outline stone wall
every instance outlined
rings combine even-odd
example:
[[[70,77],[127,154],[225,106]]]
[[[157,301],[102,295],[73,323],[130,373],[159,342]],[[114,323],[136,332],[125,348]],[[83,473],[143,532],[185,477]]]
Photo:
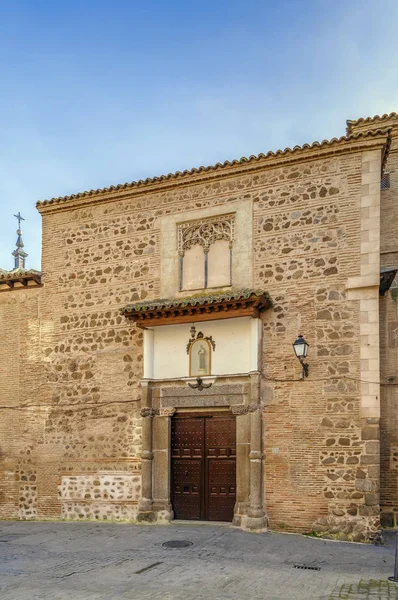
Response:
[[[360,331],[362,294],[370,293],[362,290],[352,300],[348,295],[348,279],[363,275],[361,263],[361,208],[364,191],[363,172],[364,157],[357,153],[322,165],[322,175],[305,170],[286,174],[295,179],[295,187],[275,184],[265,189],[255,206],[255,286],[266,286],[274,301],[273,313],[265,313],[265,338],[264,371],[268,379],[296,379],[301,367],[292,360],[290,344],[301,331],[310,344],[310,379],[297,382],[264,382],[271,397],[265,417],[266,483],[266,507],[270,527],[291,530],[327,530],[349,539],[361,539],[378,528],[378,421],[365,416],[360,380],[367,365],[361,364]],[[370,158],[380,165],[377,153]]]
[[[40,325],[31,335],[40,350],[41,401],[49,407],[36,418],[40,425],[37,436],[28,436],[25,451],[35,465],[37,500],[29,502],[33,490],[22,490],[29,506],[36,502],[37,518],[134,518],[140,494],[142,420],[140,414],[143,343],[143,333],[120,315],[120,308],[132,301],[159,298],[161,286],[161,220],[168,215],[182,216],[195,210],[201,219],[204,210],[244,203],[253,205],[253,286],[269,291],[275,305],[265,313],[262,398],[264,404],[265,506],[270,528],[300,531],[323,530],[344,532],[351,539],[362,539],[377,530],[379,516],[377,394],[368,382],[362,390],[360,380],[372,371],[363,350],[371,343],[361,325],[373,311],[374,285],[358,280],[379,270],[376,263],[369,267],[369,251],[364,245],[377,218],[364,211],[372,182],[366,182],[366,172],[379,164],[384,137],[336,152],[316,152],[291,159],[266,161],[252,172],[244,166],[208,177],[126,190],[40,207],[43,218],[43,287],[40,297]],[[300,381],[300,363],[293,356],[291,343],[302,332],[310,344],[310,378]],[[15,469],[25,470],[26,456],[17,458],[11,444],[6,444],[6,456],[14,455]],[[37,395],[24,383],[24,393],[31,402]],[[13,299],[18,292],[3,293]],[[16,516],[15,506],[6,516]],[[9,389],[17,385],[10,378]],[[8,427],[16,420],[11,415]],[[378,195],[373,193],[376,209]]]
[[[397,334],[398,324],[398,284],[396,279],[388,293],[380,299],[381,374],[382,387],[381,392],[381,500],[382,522],[383,526],[398,526],[398,472],[397,468],[398,446],[398,342]],[[390,172],[390,188],[382,190],[381,195],[382,202],[381,223],[381,265],[385,267],[398,268],[398,126],[393,131],[393,138],[386,170]]]

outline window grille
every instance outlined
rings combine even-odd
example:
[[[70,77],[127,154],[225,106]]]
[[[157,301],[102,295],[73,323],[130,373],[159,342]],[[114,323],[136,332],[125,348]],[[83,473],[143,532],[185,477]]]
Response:
[[[382,175],[381,182],[381,189],[389,189],[390,187],[390,173],[385,173]]]

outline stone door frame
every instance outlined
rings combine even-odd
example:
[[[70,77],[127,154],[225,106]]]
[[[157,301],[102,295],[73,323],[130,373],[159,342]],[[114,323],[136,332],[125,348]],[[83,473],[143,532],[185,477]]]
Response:
[[[264,509],[262,415],[264,407],[260,402],[260,373],[252,372],[244,375],[225,377],[217,377],[212,386],[201,391],[190,388],[185,380],[141,380],[142,390],[141,412],[142,420],[142,496],[139,506],[137,520],[141,522],[168,523],[174,518],[171,502],[171,417],[178,411],[213,412],[228,411],[236,416],[236,437],[237,445],[236,468],[236,501],[232,525],[251,530],[265,530],[268,521]]]

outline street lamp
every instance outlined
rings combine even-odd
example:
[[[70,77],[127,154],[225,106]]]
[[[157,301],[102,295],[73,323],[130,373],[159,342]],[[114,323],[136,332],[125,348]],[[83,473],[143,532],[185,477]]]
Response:
[[[299,360],[302,366],[303,370],[303,378],[308,377],[309,365],[303,361],[307,357],[309,345],[305,340],[302,335],[298,335],[298,337],[293,344],[293,348],[296,356]]]

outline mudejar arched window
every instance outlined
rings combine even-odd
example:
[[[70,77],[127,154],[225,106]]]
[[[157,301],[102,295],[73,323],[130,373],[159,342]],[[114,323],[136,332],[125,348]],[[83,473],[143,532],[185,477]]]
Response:
[[[206,219],[187,222],[178,224],[179,280],[179,290],[190,290],[232,286],[232,256],[235,228],[235,214],[228,214]]]

